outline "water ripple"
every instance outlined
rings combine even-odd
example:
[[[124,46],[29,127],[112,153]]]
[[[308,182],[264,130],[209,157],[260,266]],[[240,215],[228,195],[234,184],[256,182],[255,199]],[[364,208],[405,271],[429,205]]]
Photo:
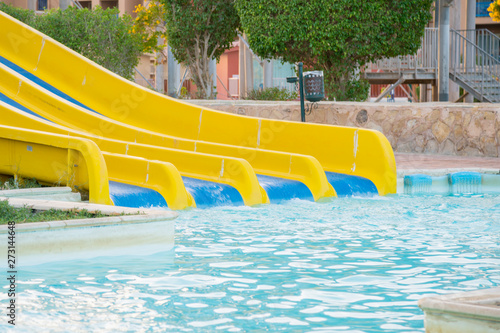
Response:
[[[390,331],[423,332],[423,315],[416,303],[422,297],[492,287],[500,284],[500,196],[484,195],[480,196],[427,196],[423,197],[397,196],[382,198],[341,198],[322,204],[296,200],[280,205],[270,205],[257,208],[241,207],[223,207],[182,212],[176,223],[176,253],[162,253],[150,256],[104,258],[40,265],[20,270],[18,285],[19,315],[16,332],[32,332],[34,327],[47,332],[88,331],[117,332],[281,331],[286,332],[383,332]],[[8,331],[9,327],[0,322],[0,331]],[[0,300],[5,301],[5,293],[0,293]]]

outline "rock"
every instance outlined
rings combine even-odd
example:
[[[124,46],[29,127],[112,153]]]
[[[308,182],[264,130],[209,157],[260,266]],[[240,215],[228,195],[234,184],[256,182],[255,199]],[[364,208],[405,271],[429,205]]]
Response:
[[[440,153],[446,155],[456,155],[455,144],[449,139],[447,139],[441,146],[439,152]]]
[[[451,131],[450,127],[444,123],[440,120],[437,120],[432,126],[432,132],[435,137],[439,143],[441,143],[446,139],[447,139]]]
[[[424,148],[424,153],[437,153],[438,151],[438,145],[436,141],[434,140],[429,140],[426,145],[425,150]]]
[[[483,156],[483,155],[479,149],[470,147],[466,147],[463,151],[462,149],[462,155],[465,156],[475,156],[480,157],[478,156]]]
[[[447,117],[444,119],[444,123],[451,128],[452,126],[453,128],[453,122],[454,124],[455,118],[456,118],[454,113],[449,113]]]
[[[435,123],[440,117],[441,112],[440,109],[435,109],[431,111],[431,112],[428,116],[427,121],[432,124],[433,123]]]
[[[456,143],[456,148],[457,152],[464,150],[466,146],[466,140],[462,137],[460,137]]]
[[[358,112],[356,118],[357,123],[361,125],[365,124],[368,120],[368,112],[366,110],[362,110]]]
[[[474,138],[479,138],[481,134],[481,127],[478,119],[472,119],[467,127],[467,129],[466,131],[469,137]]]
[[[498,157],[498,149],[495,138],[487,137],[483,137],[481,139],[483,155],[488,156]]]
[[[405,143],[398,145],[397,150],[399,152],[407,153],[411,153],[414,152],[414,144],[410,143],[412,142],[408,142],[406,143]]]
[[[377,122],[381,122],[385,120],[387,114],[385,112],[379,111],[375,111],[371,117],[371,119]]]

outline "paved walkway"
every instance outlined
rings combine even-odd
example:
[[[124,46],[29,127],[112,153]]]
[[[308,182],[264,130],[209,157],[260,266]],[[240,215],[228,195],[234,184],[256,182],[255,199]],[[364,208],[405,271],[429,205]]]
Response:
[[[500,169],[500,158],[465,157],[459,156],[435,155],[411,154],[395,153],[396,162],[398,170],[421,169],[466,169],[470,168],[491,169]]]

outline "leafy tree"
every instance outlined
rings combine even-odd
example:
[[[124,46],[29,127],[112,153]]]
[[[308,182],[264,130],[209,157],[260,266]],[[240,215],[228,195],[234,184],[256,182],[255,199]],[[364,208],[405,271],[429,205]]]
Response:
[[[0,10],[20,20],[106,68],[126,78],[132,79],[134,69],[139,61],[139,56],[142,52],[142,35],[128,33],[132,28],[132,18],[125,14],[120,17],[118,9],[108,9],[104,10],[98,6],[92,10],[84,9],[80,10],[75,7],[69,7],[63,11],[59,9],[50,10],[39,16],[30,11],[17,8],[0,3]]]
[[[163,4],[156,1],[150,1],[147,6],[137,5],[134,11],[137,15],[132,28],[129,32],[140,35],[142,39],[144,53],[152,53],[161,52],[163,53],[166,46],[166,30],[164,22],[165,12]]]
[[[234,0],[250,45],[254,52],[264,58],[278,58],[291,63],[302,61],[306,67],[325,70],[325,89],[329,99],[346,100],[362,100],[366,98],[369,86],[367,82],[359,80],[355,75],[365,63],[384,57],[411,54],[417,51],[426,25],[432,17],[431,12],[432,0],[376,0],[364,1],[342,0]]]
[[[199,92],[202,97],[211,99],[215,97],[213,90],[213,78],[209,71],[209,65],[210,59],[219,59],[225,50],[229,49],[237,36],[237,30],[240,26],[240,20],[234,5],[234,0],[160,0],[165,6],[166,15],[165,17],[168,42],[177,61],[186,64],[189,68],[194,82]]]
[[[500,22],[500,0],[495,0],[489,5],[488,9],[489,15],[492,19],[492,20],[496,22]]]

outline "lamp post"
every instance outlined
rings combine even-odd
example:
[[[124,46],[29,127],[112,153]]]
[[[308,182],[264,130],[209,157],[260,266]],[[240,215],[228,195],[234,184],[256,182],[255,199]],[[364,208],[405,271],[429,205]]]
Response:
[[[304,122],[306,121],[306,112],[305,103],[304,99],[307,99],[311,104],[307,106],[307,111],[309,115],[314,107],[317,108],[317,102],[321,101],[324,97],[324,88],[323,71],[314,71],[303,73],[303,63],[299,61],[298,66],[299,77],[287,77],[287,83],[299,83],[299,93],[301,108],[301,121]]]

